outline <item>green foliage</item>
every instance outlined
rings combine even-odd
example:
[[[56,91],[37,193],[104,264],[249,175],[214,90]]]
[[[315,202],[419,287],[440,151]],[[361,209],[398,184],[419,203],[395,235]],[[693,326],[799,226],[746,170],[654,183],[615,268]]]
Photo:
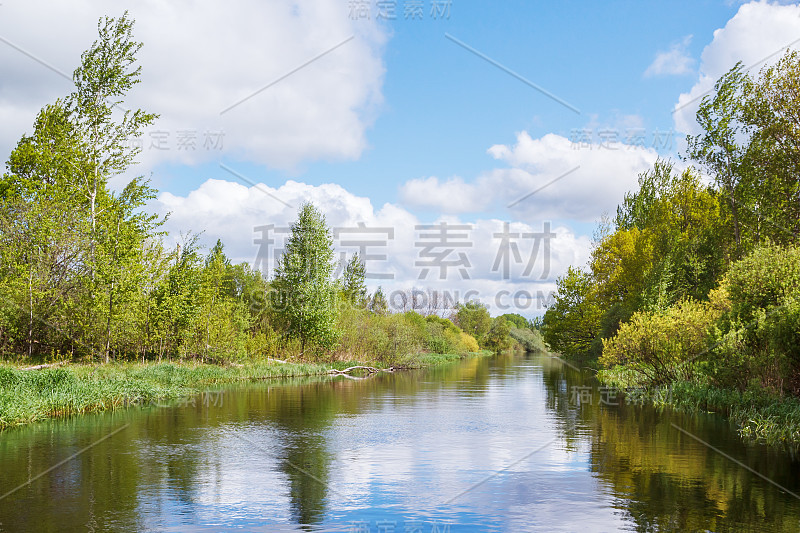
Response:
[[[342,279],[342,292],[347,301],[356,306],[362,307],[366,304],[367,296],[367,290],[365,281],[366,277],[366,271],[364,263],[358,254],[354,254],[345,267]]]
[[[501,315],[497,318],[502,318],[506,320],[513,328],[524,329],[536,329],[532,321],[527,319],[521,315],[514,313],[508,313]]]
[[[628,322],[621,325],[618,332],[613,338],[603,341],[603,352],[599,362],[607,367],[622,364],[629,369],[642,375],[644,383],[648,385],[663,385],[680,379],[689,381],[694,375],[694,370],[701,358],[707,354],[709,349],[709,332],[722,313],[720,308],[710,303],[683,300],[666,309],[652,312],[642,311],[635,313]]]
[[[156,116],[139,110],[126,112],[117,120],[111,110],[122,102],[127,91],[138,82],[139,68],[135,66],[135,56],[141,45],[131,39],[132,22],[125,17],[101,20],[99,40],[82,56],[82,64],[75,74],[75,90],[67,99],[45,107],[36,118],[33,135],[22,138],[6,163],[9,171],[0,182],[0,193],[5,200],[0,211],[0,232],[3,236],[3,270],[0,277],[0,292],[4,297],[3,321],[9,326],[2,340],[3,349],[15,352],[27,351],[29,357],[41,356],[46,349],[108,358],[123,314],[122,304],[144,299],[140,287],[145,284],[141,253],[145,243],[157,236],[158,220],[139,210],[155,194],[142,179],[133,179],[120,195],[111,194],[106,186],[109,178],[129,170],[138,151],[130,143]],[[125,318],[138,319],[143,313]]]
[[[386,298],[380,286],[371,297],[368,306],[369,310],[376,314],[381,315],[385,315],[389,312],[388,303]]]
[[[486,336],[485,347],[497,353],[499,353],[511,347],[512,343],[512,339],[510,335],[511,326],[507,320],[501,317],[498,317],[493,320],[489,331]]]
[[[119,193],[109,190],[109,178],[131,172],[139,150],[134,140],[157,116],[140,110],[124,110],[125,95],[140,81],[141,70],[135,59],[142,45],[133,38],[133,22],[126,14],[119,18],[102,18],[98,25],[98,38],[81,57],[72,94],[43,108],[34,121],[33,133],[22,137],[9,158],[0,184],[0,356],[30,362],[74,360],[134,361],[165,360],[254,363],[274,356],[307,358],[324,353],[333,359],[414,363],[439,351],[443,360],[479,350],[477,342],[450,322],[436,317],[424,318],[416,313],[391,315],[382,289],[367,299],[363,259],[354,255],[346,266],[340,286],[333,281],[333,243],[323,216],[310,204],[302,206],[271,284],[246,264],[232,265],[220,242],[204,253],[196,235],[182,235],[179,244],[165,245],[160,220],[145,210],[156,194],[145,179],[135,178]]]
[[[769,312],[778,307],[785,306],[800,295],[800,247],[784,247],[768,244],[759,247],[743,259],[733,264],[728,272],[726,286],[732,301],[732,313],[739,319],[745,321],[752,320],[759,309]]]
[[[672,163],[658,160],[652,169],[639,175],[639,192],[626,194],[623,204],[618,208],[616,221],[617,231],[601,241],[593,254],[592,271],[607,306],[618,302],[624,309],[623,320],[639,308],[662,309],[684,297],[703,299],[715,285],[724,268],[726,247],[718,229],[724,224],[717,193],[702,183],[698,174],[690,168],[679,173],[674,172]]]
[[[425,317],[413,311],[400,314],[378,315],[363,309],[348,307],[340,314],[337,326],[343,333],[335,354],[338,359],[376,360],[386,364],[406,364],[421,357],[426,353],[451,354],[460,356],[479,351],[479,346],[473,337],[463,332],[450,321],[434,315]]]
[[[486,337],[492,325],[492,319],[485,305],[475,301],[470,301],[463,304],[457,304],[455,308],[455,314],[452,321],[462,330],[475,338],[480,346],[486,346]]]
[[[332,277],[334,271],[332,238],[324,217],[312,204],[306,203],[300,208],[297,221],[291,225],[291,233],[277,267],[273,284],[280,302],[276,313],[290,338],[300,338],[302,352],[308,341],[329,350],[336,343],[338,335],[335,325],[337,315],[336,290]]]
[[[568,357],[583,356],[591,353],[599,333],[603,313],[597,301],[590,275],[578,269],[569,266],[567,274],[557,280],[557,289],[553,304],[548,307],[543,319],[543,337],[551,349]]]
[[[782,247],[768,244],[756,248],[746,257],[732,265],[723,284],[730,295],[731,309],[719,323],[716,332],[717,343],[709,373],[719,386],[743,389],[754,387],[768,388],[779,394],[788,391],[796,394],[800,393],[800,247]]]
[[[542,335],[536,330],[516,328],[512,327],[508,333],[515,343],[517,343],[522,350],[530,352],[546,352],[547,348]]]

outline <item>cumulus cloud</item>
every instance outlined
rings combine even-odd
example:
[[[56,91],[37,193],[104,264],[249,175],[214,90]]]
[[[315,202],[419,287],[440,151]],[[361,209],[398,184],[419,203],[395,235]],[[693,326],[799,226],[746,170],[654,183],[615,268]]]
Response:
[[[463,213],[476,212],[486,209],[490,198],[486,196],[481,188],[475,184],[466,184],[462,178],[456,177],[441,182],[437,177],[430,177],[409,180],[400,187],[400,197],[402,202],[418,208],[450,213]]]
[[[714,83],[739,61],[752,73],[780,58],[787,48],[797,48],[800,40],[800,5],[782,5],[764,1],[743,4],[734,17],[729,20],[724,27],[715,31],[711,43],[706,46],[701,55],[698,78],[690,91],[679,96],[674,112],[676,130],[688,134],[698,134],[700,129],[695,120],[696,112],[703,97],[713,91]]]
[[[443,181],[433,178],[411,180],[400,187],[403,204],[413,208],[433,209],[448,214],[475,213],[490,209],[506,210],[514,220],[533,221],[547,219],[594,221],[604,212],[613,211],[625,193],[636,188],[638,174],[652,166],[659,154],[653,149],[617,143],[604,145],[596,143],[577,144],[559,135],[551,134],[535,139],[524,131],[517,135],[516,144],[492,146],[488,151],[496,160],[506,163],[509,167],[493,169],[480,175],[472,182],[465,182],[458,178]]]
[[[690,73],[694,64],[694,59],[688,53],[687,48],[691,42],[692,36],[688,35],[678,43],[673,44],[669,50],[658,53],[653,61],[644,72],[645,77],[669,75],[682,75]]]
[[[434,218],[420,218],[394,203],[375,208],[369,199],[355,195],[338,185],[328,184],[315,186],[290,180],[276,189],[263,184],[251,187],[232,182],[211,179],[184,197],[164,192],[150,207],[162,215],[170,213],[165,229],[169,231],[168,243],[172,246],[186,228],[207,228],[200,240],[207,247],[222,239],[230,258],[248,263],[270,275],[298,206],[309,200],[322,211],[334,233],[337,258],[349,257],[366,245],[368,284],[373,291],[379,284],[388,293],[413,288],[447,291],[453,300],[478,299],[488,304],[494,313],[517,312],[530,316],[541,314],[558,276],[563,275],[569,265],[584,264],[589,258],[590,239],[564,226],[550,226],[542,222],[503,221],[495,218],[439,216]],[[444,253],[445,268],[429,264],[432,254]],[[443,222],[446,228],[441,239]]]
[[[0,150],[7,153],[23,132],[30,131],[36,113],[42,106],[72,91],[70,77],[80,60],[80,54],[97,37],[96,22],[101,15],[120,16],[127,8],[136,22],[134,37],[145,44],[139,56],[143,69],[142,82],[130,94],[130,105],[161,114],[156,126],[144,135],[142,159],[146,168],[164,161],[191,164],[227,156],[287,169],[303,161],[319,159],[356,159],[366,147],[365,132],[381,103],[384,68],[381,56],[387,36],[377,25],[349,19],[346,5],[339,0],[294,1],[290,0],[195,3],[191,1],[125,3],[120,1],[78,0],[69,3],[52,0],[4,3],[0,33],[6,41],[0,45],[0,121],[4,126],[0,135]]]

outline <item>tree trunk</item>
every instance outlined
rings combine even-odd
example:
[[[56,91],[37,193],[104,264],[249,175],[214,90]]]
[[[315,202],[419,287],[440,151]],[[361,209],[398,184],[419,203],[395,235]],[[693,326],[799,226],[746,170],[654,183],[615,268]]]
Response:
[[[33,306],[32,283],[32,270],[30,270],[29,275],[29,321],[28,344],[28,354],[30,359],[32,356],[32,347],[33,321],[34,317],[33,312]]]
[[[115,286],[115,280],[112,276],[111,284],[109,292],[108,313],[106,331],[105,362],[109,364],[110,356],[110,342],[111,326],[113,310],[113,301]],[[116,265],[118,261],[117,255],[118,249],[119,232],[120,224],[120,217],[118,216],[115,239],[113,259]]]

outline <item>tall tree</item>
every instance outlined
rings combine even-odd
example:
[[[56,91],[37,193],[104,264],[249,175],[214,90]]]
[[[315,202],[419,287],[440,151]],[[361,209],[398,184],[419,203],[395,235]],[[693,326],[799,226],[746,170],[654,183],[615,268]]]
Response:
[[[753,132],[749,155],[757,194],[755,199],[759,217],[754,221],[761,227],[760,236],[781,243],[796,243],[800,234],[800,52],[789,49],[777,63],[764,68],[751,86],[746,109],[746,120]]]
[[[146,202],[155,197],[155,190],[138,179],[133,179],[120,194],[111,194],[107,207],[99,218],[95,256],[96,275],[93,286],[104,296],[96,312],[99,318],[105,314],[104,351],[107,363],[112,349],[112,328],[121,310],[120,307],[137,299],[145,284],[146,273],[145,256],[147,241],[156,235],[155,230],[161,223],[159,217],[140,211]]]
[[[81,159],[80,145],[76,140],[75,129],[62,102],[44,107],[35,120],[33,133],[22,137],[6,164],[8,171],[0,180],[0,303],[3,309],[0,327],[8,334],[16,329],[15,341],[9,340],[9,349],[22,352],[21,339],[26,338],[25,351],[31,356],[45,349],[71,351],[70,337],[83,332],[75,332],[68,322],[76,317],[75,306],[86,288],[82,280],[87,258],[83,238],[86,234],[85,220],[81,215],[83,205],[71,182],[73,175],[72,162]]]
[[[366,275],[366,271],[365,266],[358,254],[356,252],[345,267],[342,278],[342,291],[346,299],[353,305],[361,307],[365,305],[367,290],[365,281]]]
[[[338,335],[335,325],[338,310],[336,304],[336,287],[333,280],[334,264],[333,241],[324,216],[309,202],[300,207],[297,220],[291,226],[291,233],[286,243],[285,250],[278,263],[273,284],[279,298],[278,315],[286,327],[288,337],[301,339],[301,351],[305,353],[307,343],[311,342],[326,348],[332,347],[336,342]]]
[[[158,116],[138,109],[133,111],[122,108],[124,97],[130,89],[140,82],[141,66],[136,65],[136,55],[142,46],[141,42],[134,41],[132,33],[134,22],[126,12],[119,19],[104,17],[98,23],[99,37],[88,50],[82,54],[81,64],[74,73],[75,90],[67,100],[69,111],[82,145],[85,163],[77,166],[75,170],[89,204],[90,238],[92,255],[96,244],[98,214],[104,208],[102,201],[109,178],[123,173],[133,164],[140,149],[131,139],[140,136],[143,128],[153,122]],[[116,107],[123,115],[118,119],[113,116]],[[94,276],[94,266],[91,264],[91,275]]]
[[[687,137],[689,157],[703,166],[712,176],[723,193],[730,211],[737,253],[741,254],[742,228],[742,219],[747,217],[747,210],[751,208],[750,201],[751,192],[745,179],[747,167],[745,157],[749,144],[747,128],[743,122],[746,96],[752,83],[740,62],[716,82],[713,95],[704,96],[696,115],[697,121],[704,131],[698,135]]]

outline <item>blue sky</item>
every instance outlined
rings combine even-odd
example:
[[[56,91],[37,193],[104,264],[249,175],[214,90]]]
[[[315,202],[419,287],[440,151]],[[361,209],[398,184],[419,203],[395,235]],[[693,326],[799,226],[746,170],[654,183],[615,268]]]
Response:
[[[389,38],[383,55],[386,71],[383,87],[383,101],[373,125],[367,130],[368,147],[357,160],[304,161],[287,170],[226,158],[226,163],[254,178],[276,187],[290,177],[312,184],[335,182],[360,195],[369,196],[375,204],[397,201],[397,188],[408,179],[429,176],[470,178],[495,164],[486,151],[493,144],[512,142],[516,131],[528,131],[533,138],[552,132],[568,137],[576,130],[597,123],[615,126],[624,115],[640,117],[650,145],[655,131],[675,133],[672,112],[677,95],[690,89],[696,79],[691,71],[684,75],[644,77],[644,72],[657,55],[692,35],[686,53],[695,59],[714,34],[739,8],[726,2],[559,2],[553,3],[510,1],[489,3],[453,0],[449,19],[433,19],[426,8],[423,20],[404,20],[402,10],[403,0],[397,0],[396,20],[387,23]],[[154,173],[176,176],[163,181],[164,189],[186,194],[207,177],[232,178],[214,162],[195,167],[166,165]],[[578,108],[579,115],[447,39],[446,32]],[[676,151],[672,150],[660,148],[662,154]]]
[[[371,288],[445,290],[478,296],[497,313],[500,294],[510,291],[537,304],[513,308],[526,316],[541,314],[559,276],[590,259],[593,229],[604,214],[613,215],[618,203],[659,156],[677,158],[686,135],[698,131],[693,117],[700,97],[739,60],[756,71],[800,42],[800,7],[794,3],[709,1],[681,2],[486,2],[451,0],[448,18],[430,14],[434,0],[424,0],[421,18],[405,19],[405,5],[419,0],[379,1],[395,7],[395,20],[376,20],[379,0],[240,0],[228,3],[180,1],[131,4],[120,0],[7,0],[0,5],[0,149],[8,154],[22,133],[29,132],[38,109],[73,90],[70,74],[95,36],[98,17],[130,10],[136,38],[145,43],[139,56],[143,81],[129,94],[125,104],[161,114],[158,123],[144,132],[139,166],[109,183],[119,189],[134,173],[148,175],[161,194],[148,208],[169,218],[167,244],[192,231],[206,247],[221,239],[232,259],[257,265],[264,248],[256,242],[259,226],[287,227],[300,204],[309,200],[322,210],[332,228],[376,227],[393,229],[381,252],[387,257],[366,267],[394,275],[391,281],[369,281]],[[468,225],[468,245],[463,250],[469,257],[468,277],[455,268],[440,279],[424,275],[419,261],[424,251],[418,225],[441,223]],[[554,234],[546,261],[531,239],[520,244],[522,260],[506,275],[496,268],[504,223],[517,235],[532,235],[551,227]],[[362,18],[351,9],[358,3],[370,7],[370,18]],[[358,249],[336,241],[337,251],[349,255]],[[282,240],[275,235],[270,262],[278,255]],[[206,132],[222,141],[205,147]],[[155,148],[157,138],[166,139],[160,150]]]

